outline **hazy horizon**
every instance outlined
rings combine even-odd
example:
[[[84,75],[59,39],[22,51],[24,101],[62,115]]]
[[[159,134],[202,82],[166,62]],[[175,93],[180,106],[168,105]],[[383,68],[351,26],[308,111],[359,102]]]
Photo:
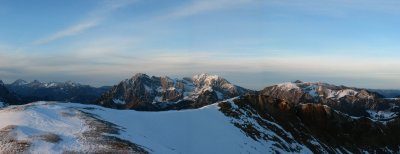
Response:
[[[335,82],[331,82],[328,80],[316,80],[317,78],[313,80],[302,80],[303,77],[296,78],[292,76],[287,76],[280,74],[271,74],[267,72],[262,72],[257,75],[249,76],[238,73],[226,72],[228,73],[210,73],[204,72],[178,76],[176,75],[155,74],[151,74],[143,72],[136,72],[139,73],[143,73],[149,76],[154,76],[158,77],[167,76],[174,79],[181,79],[185,77],[192,77],[192,76],[205,73],[211,75],[218,75],[226,79],[230,82],[237,85],[248,89],[255,90],[261,90],[266,87],[271,86],[278,84],[284,83],[291,82],[298,80],[305,82],[320,82],[337,85],[339,86],[342,85],[350,87],[361,88],[373,89],[390,90],[400,90],[400,88],[385,88],[363,87],[363,82],[357,82],[357,79],[350,80],[346,79],[336,80]],[[17,80],[21,79],[25,81],[30,82],[37,80],[41,82],[65,82],[69,81],[76,82],[83,85],[89,85],[95,87],[109,86],[113,86],[126,79],[128,79],[135,75],[136,73],[131,74],[133,75],[123,78],[100,83],[96,81],[90,81],[82,82],[75,80],[68,80],[70,79],[62,80],[54,80],[50,77],[49,79],[35,79],[37,78],[26,80],[28,79],[21,78],[10,80],[2,81],[6,84],[11,84]],[[280,79],[271,80],[271,79],[267,80],[262,76],[266,76],[271,75],[276,76],[273,78],[284,77],[284,79],[280,78]],[[226,78],[227,75],[230,78]]]
[[[269,85],[297,80],[326,82],[334,84],[365,88],[388,89],[400,89],[400,51],[400,34],[400,9],[400,1],[357,0],[353,1],[337,0],[320,1],[314,0],[285,1],[277,0],[191,0],[187,1],[177,0],[165,1],[121,0],[55,1],[48,0],[33,1],[1,1],[0,10],[0,17],[4,22],[0,23],[0,79],[9,84],[17,79],[48,81],[72,81],[95,86],[112,85],[139,72],[157,76],[168,76],[179,78],[205,72],[222,76],[231,82],[247,88],[257,90]]]

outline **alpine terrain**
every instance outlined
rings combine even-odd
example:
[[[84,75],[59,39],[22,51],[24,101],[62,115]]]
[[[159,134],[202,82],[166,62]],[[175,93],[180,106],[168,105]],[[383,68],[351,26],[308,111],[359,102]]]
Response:
[[[249,91],[249,90],[243,88],[232,84],[225,79],[216,75],[202,74],[196,75],[191,78],[176,79],[172,79],[166,76],[162,77],[149,76],[145,74],[139,73],[130,78],[120,82],[119,84],[114,86],[97,101],[97,104],[108,107],[123,109],[129,109],[153,111],[164,110],[197,108],[223,100],[242,95]]]
[[[166,77],[156,77],[140,73],[115,85],[90,104],[85,102],[65,103],[61,101],[39,101],[17,106],[21,92],[14,87],[36,83],[16,82],[7,86],[14,88],[15,93],[9,91],[5,84],[0,84],[0,96],[3,108],[0,109],[0,153],[189,153],[339,153],[400,153],[400,106],[400,100],[395,98],[387,98],[380,94],[366,89],[341,86],[318,82],[308,82],[296,81],[269,86],[259,91],[249,90],[233,84],[220,76],[205,74],[200,74],[189,78],[177,79]],[[28,94],[32,97],[43,98],[27,92],[23,97]],[[60,87],[55,85],[47,85],[47,87]],[[61,84],[63,88],[68,86]]]

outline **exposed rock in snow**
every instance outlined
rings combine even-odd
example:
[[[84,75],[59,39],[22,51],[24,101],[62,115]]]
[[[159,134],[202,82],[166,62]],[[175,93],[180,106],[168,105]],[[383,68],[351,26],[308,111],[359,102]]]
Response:
[[[354,96],[358,94],[358,92],[352,89],[343,89],[345,90],[340,90],[336,92],[335,96],[337,97],[335,98],[341,98],[347,96]]]
[[[124,80],[114,87],[97,101],[98,104],[108,107],[141,110],[159,110],[180,109],[197,108],[214,103],[218,101],[241,95],[247,92],[248,90],[232,84],[225,79],[216,75],[201,74],[193,76],[192,78],[174,79],[167,77],[151,77],[145,74],[139,73],[134,76],[130,79]],[[125,100],[126,104],[115,103],[112,99],[121,99]]]
[[[367,110],[367,111],[370,115],[371,118],[377,120],[389,120],[399,116],[399,113],[398,112],[382,111]]]
[[[99,119],[94,115],[88,112],[94,107],[75,104],[63,104],[48,102],[39,102],[37,103],[19,106],[11,106],[4,109],[0,110],[0,153],[147,153],[143,148],[127,140],[117,137],[120,131],[120,127]]]
[[[352,118],[326,105],[309,103],[299,104],[290,103],[284,100],[273,98],[275,97],[259,94],[248,94],[226,102],[220,103],[221,110],[225,115],[233,118],[232,123],[248,135],[262,143],[273,141],[272,149],[279,147],[283,147],[275,153],[370,153],[396,153],[400,147],[400,142],[395,134],[399,133],[400,119],[398,115],[389,121],[385,120],[384,121],[371,119],[367,117]],[[306,151],[311,150],[312,152]]]
[[[118,110],[103,108],[98,106],[67,103],[40,102],[21,106],[12,106],[0,111],[0,153],[4,153],[16,151],[21,153],[121,153],[186,153],[266,153],[283,150],[272,145],[274,143],[259,142],[247,136],[231,123],[231,118],[224,115],[216,104],[193,110],[157,112],[142,112],[130,110]],[[268,130],[266,133],[273,133]]]
[[[389,108],[390,106],[379,94],[369,91],[365,89],[354,88],[342,86],[337,86],[325,83],[317,82],[302,82],[298,81],[300,82],[279,84],[274,86],[267,87],[261,91],[261,93],[281,99],[283,99],[291,103],[322,103],[352,116],[370,116],[365,110],[384,110]]]
[[[121,104],[122,105],[127,103],[123,100],[119,99],[113,99],[113,102],[117,104]]]
[[[297,85],[297,84],[289,82],[287,83],[278,84],[277,87],[283,90],[284,90],[288,91],[294,89],[300,89]]]

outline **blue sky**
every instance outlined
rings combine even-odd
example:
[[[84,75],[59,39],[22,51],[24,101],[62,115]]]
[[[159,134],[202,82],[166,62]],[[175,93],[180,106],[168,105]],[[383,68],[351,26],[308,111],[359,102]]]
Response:
[[[400,34],[400,1],[392,0],[381,1],[375,0],[329,0],[325,1],[311,0],[172,0],[165,1],[155,0],[73,0],[60,1],[44,0],[33,1],[11,0],[0,0],[0,79],[10,83],[19,78],[27,80],[57,81],[72,80],[97,86],[102,85],[111,85],[138,72],[143,72],[151,75],[181,77],[205,72],[223,76],[233,82],[248,88],[259,89],[268,85],[295,80],[320,81],[353,86],[373,88],[400,89]]]

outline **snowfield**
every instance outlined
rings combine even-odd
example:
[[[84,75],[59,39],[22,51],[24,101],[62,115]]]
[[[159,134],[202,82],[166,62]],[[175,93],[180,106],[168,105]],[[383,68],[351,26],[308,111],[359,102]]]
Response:
[[[92,105],[87,105],[70,103],[48,102],[39,102],[20,106],[10,106],[0,110],[0,153],[21,152],[35,153],[92,152],[114,152],[116,147],[123,153],[235,153],[268,153],[269,147],[248,137],[231,123],[231,119],[222,114],[216,104],[193,110],[157,112],[141,112],[130,110],[115,110]]]
[[[21,142],[29,142],[33,140],[31,152],[38,153],[53,153],[65,151],[68,149],[73,150],[79,149],[84,151],[86,147],[79,142],[77,134],[85,132],[88,128],[81,119],[73,116],[67,117],[62,116],[64,113],[73,114],[77,113],[63,106],[53,105],[48,105],[43,102],[34,104],[21,106],[11,106],[0,110],[0,134],[2,139],[0,141],[0,152],[8,152],[20,144],[12,143],[4,138],[11,137]],[[54,145],[52,142],[44,138],[47,136],[53,136],[54,140],[58,142]]]

